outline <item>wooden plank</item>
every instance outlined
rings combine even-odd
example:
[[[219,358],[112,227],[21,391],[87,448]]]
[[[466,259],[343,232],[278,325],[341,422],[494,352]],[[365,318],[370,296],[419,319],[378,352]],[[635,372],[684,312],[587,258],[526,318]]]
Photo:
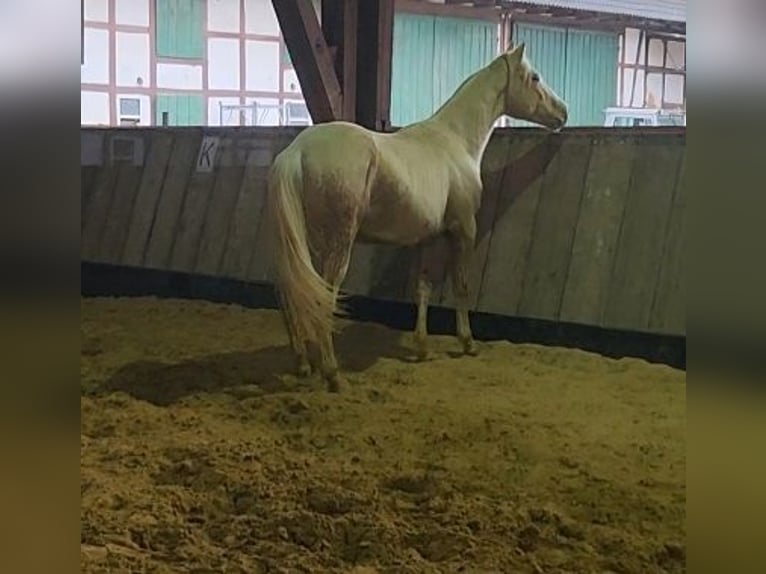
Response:
[[[353,249],[348,273],[342,287],[343,291],[350,294],[369,296],[383,299],[404,301],[408,299],[408,275],[411,263],[410,259],[413,249],[393,246],[363,243],[356,243]]]
[[[391,76],[393,37],[394,0],[365,0],[359,3],[358,12],[357,78],[356,101],[356,114],[357,122],[366,127],[377,130],[387,130],[390,126]]]
[[[545,174],[534,228],[518,312],[520,316],[549,319],[558,319],[569,266],[578,214],[592,147],[590,137],[574,135],[565,140],[558,154]]]
[[[650,331],[676,335],[686,335],[686,299],[684,259],[688,212],[686,196],[686,153],[684,152],[674,196],[660,272],[655,292],[649,327]]]
[[[117,183],[113,194],[99,248],[97,260],[115,264],[120,264],[129,228],[136,196],[144,168],[143,166],[123,164],[119,166]]]
[[[321,4],[322,18],[321,26],[329,49],[334,56],[334,69],[340,85],[342,94],[342,118],[349,121],[354,121],[356,116],[356,85],[358,0],[323,0]]]
[[[636,138],[622,138],[618,140],[610,137],[595,140],[576,228],[571,260],[559,318],[562,321],[594,325],[600,325],[602,311],[608,292],[610,275],[616,250],[636,147]]]
[[[341,89],[335,72],[331,55],[321,30],[318,19],[311,2],[290,0],[271,0],[286,44],[301,85],[302,91],[314,123],[319,123],[340,119],[342,115],[342,106]]]
[[[87,210],[90,204],[99,172],[103,169],[101,166],[86,166],[81,168],[81,233],[84,228],[86,218]]]
[[[678,138],[673,136],[666,138],[653,137],[642,139],[634,167],[614,265],[610,279],[609,292],[602,320],[603,327],[640,331],[648,329],[654,292],[658,274],[679,163],[684,149]]]
[[[244,174],[244,165],[226,159],[233,156],[233,149],[223,151],[206,214],[195,267],[195,271],[202,274],[213,275],[218,274],[222,261],[226,245],[229,228],[232,220]]]
[[[158,202],[167,171],[173,145],[173,137],[170,132],[162,131],[153,133],[142,178],[136,197],[130,225],[121,260],[123,264],[131,266],[142,266],[147,243],[157,208]]]
[[[522,292],[522,286],[535,218],[541,190],[544,170],[553,158],[558,144],[549,138],[528,135],[523,137],[514,138],[509,152],[510,162],[504,173],[483,276],[481,282],[477,306],[478,311],[512,315],[516,313]]]
[[[169,268],[176,271],[193,272],[202,237],[202,233],[218,169],[215,165],[211,171],[199,171],[193,166],[175,234]]]
[[[241,279],[247,278],[249,264],[255,251],[257,232],[262,218],[266,197],[266,183],[268,175],[270,161],[264,162],[262,158],[263,150],[251,150],[248,156],[233,215],[230,221],[230,226],[227,244],[220,273],[225,276]]]
[[[144,265],[150,268],[163,269],[169,269],[174,240],[187,188],[199,148],[201,140],[201,132],[197,130],[187,131],[175,131],[175,141],[171,155],[166,176],[162,187],[155,217],[151,229],[144,261]]]
[[[257,228],[252,246],[252,250],[246,278],[251,281],[273,281],[273,275],[272,271],[274,227],[267,213],[264,209]],[[274,157],[292,142],[295,136],[288,133],[286,134],[280,130],[270,141],[269,145]],[[262,195],[265,209],[266,205],[268,182],[268,170],[264,170],[262,179],[258,179],[253,182],[258,193]]]
[[[473,309],[477,307],[480,288],[487,261],[493,226],[498,209],[498,201],[500,196],[505,170],[511,159],[509,155],[514,138],[512,134],[495,132],[491,138],[484,155],[481,169],[483,185],[482,200],[479,210],[476,215],[477,227],[477,236],[468,272],[469,282],[469,308]],[[439,301],[441,305],[454,308],[456,302],[451,280],[447,282],[450,287],[442,289]]]
[[[101,239],[106,223],[112,198],[117,182],[119,170],[117,166],[105,161],[103,166],[99,168],[90,196],[82,223],[81,252],[82,259],[88,261],[97,261],[101,243]],[[111,134],[105,137],[104,149],[108,149],[111,144]]]

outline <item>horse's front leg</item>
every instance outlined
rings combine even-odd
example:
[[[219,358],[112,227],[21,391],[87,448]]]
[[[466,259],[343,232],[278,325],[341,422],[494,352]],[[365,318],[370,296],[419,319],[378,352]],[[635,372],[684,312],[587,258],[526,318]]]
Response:
[[[468,275],[469,265],[475,243],[476,229],[475,219],[471,218],[451,235],[451,244],[452,250],[451,263],[452,281],[456,302],[456,323],[457,337],[463,347],[464,353],[471,355],[478,355],[478,349],[472,335],[469,317],[469,290]]]
[[[428,358],[427,333],[427,314],[429,301],[431,290],[431,285],[426,274],[421,272],[418,279],[417,292],[417,321],[414,336],[417,352],[417,356],[418,360],[423,361]]]

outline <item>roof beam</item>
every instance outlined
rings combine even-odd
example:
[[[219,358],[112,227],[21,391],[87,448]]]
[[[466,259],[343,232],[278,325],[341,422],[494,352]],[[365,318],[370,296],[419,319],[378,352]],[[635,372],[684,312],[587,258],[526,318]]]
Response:
[[[394,0],[360,0],[358,4],[358,33],[360,40],[357,47],[357,74],[356,117],[359,124],[374,130],[388,130],[390,125],[391,74],[394,10]]]
[[[354,121],[356,117],[357,45],[358,0],[322,0],[321,6],[322,14],[322,29],[328,46],[334,58],[334,67],[342,92],[342,118],[348,121]]]
[[[335,71],[331,54],[324,37],[315,11],[310,0],[271,0],[276,14],[295,69],[298,76],[306,103],[314,123],[320,123],[336,120],[342,118],[342,94],[339,82]]]

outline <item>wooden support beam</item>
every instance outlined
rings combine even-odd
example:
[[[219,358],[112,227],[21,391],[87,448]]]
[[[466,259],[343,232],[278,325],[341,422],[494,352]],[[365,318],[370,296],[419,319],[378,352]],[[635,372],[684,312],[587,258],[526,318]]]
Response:
[[[321,4],[322,12],[322,29],[327,44],[333,56],[335,71],[341,87],[342,95],[342,118],[348,121],[356,120],[357,44],[358,0],[323,0]]]
[[[387,130],[390,126],[391,70],[393,36],[394,0],[365,0],[358,3],[358,28],[357,73],[356,114],[357,122],[366,127],[378,130]]]
[[[342,118],[342,106],[341,89],[335,72],[331,55],[326,43],[315,11],[310,0],[271,0],[276,14],[295,69],[298,76],[306,103],[314,123],[320,123],[336,120]]]

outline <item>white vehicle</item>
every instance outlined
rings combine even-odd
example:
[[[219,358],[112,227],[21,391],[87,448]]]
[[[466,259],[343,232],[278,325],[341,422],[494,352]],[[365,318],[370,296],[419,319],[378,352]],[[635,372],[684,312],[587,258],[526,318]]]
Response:
[[[604,110],[605,118],[604,127],[626,127],[649,126],[686,126],[686,114],[684,110],[667,110],[647,108],[626,108],[612,107]]]

